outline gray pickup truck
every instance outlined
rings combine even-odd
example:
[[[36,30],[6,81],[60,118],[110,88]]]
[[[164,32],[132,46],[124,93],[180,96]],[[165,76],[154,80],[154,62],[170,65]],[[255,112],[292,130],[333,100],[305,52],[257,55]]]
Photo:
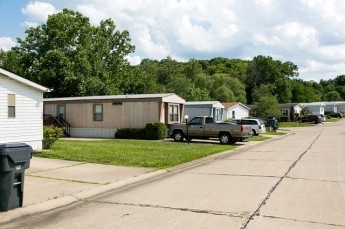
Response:
[[[228,122],[215,123],[212,117],[202,116],[192,118],[188,123],[173,124],[169,130],[169,136],[173,138],[175,142],[176,141],[183,141],[184,138],[190,141],[193,138],[197,139],[201,139],[218,138],[221,144],[233,144],[239,141],[242,141],[247,138],[251,137],[251,130],[250,126],[240,125]]]

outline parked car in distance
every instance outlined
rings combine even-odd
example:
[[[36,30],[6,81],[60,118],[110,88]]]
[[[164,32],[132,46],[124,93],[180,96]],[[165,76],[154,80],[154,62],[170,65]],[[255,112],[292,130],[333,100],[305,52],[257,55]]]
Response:
[[[321,117],[321,121],[324,122],[326,122],[326,115],[320,114],[318,115]]]
[[[277,130],[279,127],[279,121],[277,119],[273,118],[269,118],[265,120],[265,125],[266,129],[268,128],[270,130]]]
[[[231,121],[237,124],[244,125],[248,125],[251,127],[253,135],[258,136],[259,134],[263,134],[267,132],[266,131],[265,122],[262,120],[258,118],[244,118],[240,119],[236,119]]]
[[[309,115],[302,117],[301,118],[301,122],[315,122],[313,123],[317,124],[322,122],[322,120],[321,116],[317,115],[315,115],[309,114]]]

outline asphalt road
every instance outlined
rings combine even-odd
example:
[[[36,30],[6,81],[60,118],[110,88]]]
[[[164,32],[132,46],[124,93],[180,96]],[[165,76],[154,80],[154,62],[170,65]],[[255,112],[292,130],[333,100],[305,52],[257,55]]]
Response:
[[[201,164],[170,172],[138,184],[108,192],[89,199],[83,199],[70,205],[40,214],[23,217],[0,225],[1,228],[153,228],[292,228],[306,228],[345,229],[345,120],[335,123],[328,123],[305,128],[295,128],[290,135],[271,141],[259,144],[244,151],[226,154],[220,157],[211,159]]]

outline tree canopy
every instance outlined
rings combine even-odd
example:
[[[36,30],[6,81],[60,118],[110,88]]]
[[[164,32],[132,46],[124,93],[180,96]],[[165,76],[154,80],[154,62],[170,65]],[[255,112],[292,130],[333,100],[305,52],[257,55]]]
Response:
[[[130,44],[129,31],[117,31],[114,22],[109,19],[100,22],[100,26],[96,27],[91,25],[88,18],[79,13],[66,9],[64,9],[61,13],[50,15],[46,23],[38,26],[29,28],[26,32],[27,35],[25,39],[18,39],[19,46],[12,49],[8,55],[16,55],[17,59],[13,60],[7,59],[6,64],[10,66],[14,65],[14,71],[19,72],[27,78],[45,86],[53,89],[53,91],[47,95],[53,97],[91,95],[116,94],[121,93],[120,85],[126,75],[126,70],[129,64],[125,58],[129,53],[133,52],[135,47]]]

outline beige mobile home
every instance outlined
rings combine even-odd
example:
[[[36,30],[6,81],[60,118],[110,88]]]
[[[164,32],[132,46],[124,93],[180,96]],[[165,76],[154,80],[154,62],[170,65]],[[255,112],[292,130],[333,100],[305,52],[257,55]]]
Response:
[[[126,95],[93,96],[83,97],[56,98],[44,99],[44,111],[45,117],[56,117],[65,121],[69,124],[68,134],[72,137],[114,138],[117,129],[126,128],[143,128],[147,122],[160,122],[166,124],[168,128],[170,124],[181,123],[185,100],[173,93],[167,93],[165,94],[148,94]]]

